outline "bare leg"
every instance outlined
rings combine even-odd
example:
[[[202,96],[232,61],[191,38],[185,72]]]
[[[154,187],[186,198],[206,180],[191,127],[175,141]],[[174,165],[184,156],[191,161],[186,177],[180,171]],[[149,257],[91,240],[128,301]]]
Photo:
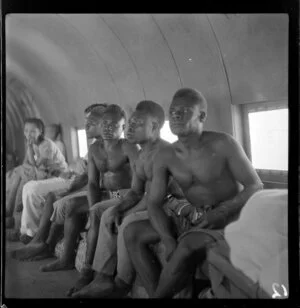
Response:
[[[21,260],[31,259],[41,252],[38,247],[43,247],[39,244],[45,244],[46,240],[48,236],[51,225],[50,219],[53,211],[53,204],[55,201],[55,196],[52,192],[47,195],[45,206],[43,210],[43,214],[41,219],[37,233],[31,241],[29,245],[16,250],[12,252],[12,257]]]
[[[93,279],[94,277],[94,272],[92,268],[92,265],[96,249],[98,237],[99,230],[100,220],[98,216],[95,211],[91,211],[90,214],[90,222],[91,224],[88,231],[87,236],[87,246],[85,264],[83,268],[80,273],[80,276],[78,280],[75,284],[67,293],[68,296],[70,296],[75,292],[79,291],[80,290],[85,286],[89,284]]]
[[[56,200],[55,194],[53,193],[49,193],[46,198],[45,204],[42,215],[37,232],[32,241],[32,243],[38,242],[42,242],[46,241],[50,231],[51,223],[50,219],[53,212],[53,204]]]
[[[96,211],[91,211],[90,214],[90,220],[91,224],[87,234],[87,245],[86,260],[86,264],[91,265],[92,265],[96,249],[98,237],[99,230],[100,220],[98,216],[95,212]]]
[[[189,234],[182,238],[170,260],[164,267],[161,274],[158,285],[153,297],[156,298],[170,298],[183,289],[195,271],[197,265],[201,264],[205,260],[207,247],[216,241],[212,237],[206,234],[194,232]]]
[[[124,231],[124,235],[127,248],[133,264],[141,280],[143,285],[146,289],[150,297],[154,294],[158,283],[161,271],[161,266],[159,262],[153,252],[149,249],[149,244],[155,244],[159,242],[160,238],[159,236],[152,226],[149,220],[144,220],[142,221],[134,222],[127,226]]]
[[[66,218],[64,226],[64,249],[63,254],[61,258],[53,262],[41,267],[40,270],[44,272],[55,271],[66,270],[70,270],[74,268],[75,252],[77,241],[79,234],[83,227],[82,224],[83,220],[82,215],[75,214],[70,217]]]
[[[24,248],[28,248],[26,250],[22,251],[22,257],[18,258],[19,260],[28,261],[36,261],[49,258],[52,258],[54,253],[55,247],[58,242],[61,238],[63,233],[63,226],[59,224],[53,223],[52,223],[47,241],[45,242],[40,241],[40,242],[31,243],[26,247]]]

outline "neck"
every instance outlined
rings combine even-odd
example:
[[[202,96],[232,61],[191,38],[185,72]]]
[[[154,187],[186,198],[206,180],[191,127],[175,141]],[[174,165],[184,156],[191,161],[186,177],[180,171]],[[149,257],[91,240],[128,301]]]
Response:
[[[108,140],[104,140],[104,148],[107,149],[112,147],[118,143],[120,139],[110,139]]]
[[[196,132],[190,133],[186,135],[180,135],[179,134],[178,139],[183,145],[186,149],[191,149],[196,148],[199,144],[199,139],[200,141],[203,133],[203,131],[198,131]]]
[[[139,144],[143,152],[144,151],[150,151],[157,145],[160,140],[160,138],[158,137],[156,138],[151,139]]]

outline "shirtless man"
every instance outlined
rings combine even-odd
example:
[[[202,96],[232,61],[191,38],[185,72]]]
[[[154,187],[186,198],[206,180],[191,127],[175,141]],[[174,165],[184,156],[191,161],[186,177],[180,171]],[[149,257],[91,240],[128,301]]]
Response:
[[[33,261],[42,258],[40,254],[44,249],[44,244],[48,237],[52,238],[49,234],[51,227],[51,233],[60,235],[63,223],[51,225],[51,217],[55,208],[62,210],[65,207],[67,203],[73,203],[75,207],[77,203],[87,203],[87,188],[86,188],[88,180],[87,169],[87,162],[88,158],[86,154],[86,157],[80,158],[75,162],[74,166],[70,165],[69,171],[60,175],[67,180],[74,174],[76,175],[67,191],[60,192],[59,185],[52,186],[48,183],[36,182],[24,187],[23,191],[25,208],[31,208],[42,207],[42,215],[36,232],[33,238],[23,234],[21,235],[20,239],[24,244],[31,243],[25,247],[12,251],[12,257],[24,261],[29,260]],[[85,128],[87,139],[92,140],[91,144],[96,141],[96,137],[101,139],[102,137],[97,135],[97,131],[94,126],[89,124],[90,123],[89,116],[92,110],[97,110],[97,113],[103,113],[108,105],[99,103],[88,106],[84,111],[85,119]]]
[[[103,142],[98,140],[90,146],[88,156],[88,205],[85,201],[78,206],[70,206],[65,213],[66,219],[65,226],[68,221],[73,231],[67,235],[67,240],[65,237],[64,251],[62,257],[56,261],[41,267],[41,271],[54,271],[74,268],[74,254],[76,243],[80,230],[82,230],[84,219],[89,214],[89,210],[97,212],[98,218],[92,214],[91,225],[91,232],[88,233],[89,238],[88,243],[90,247],[87,250],[93,254],[94,246],[96,245],[98,233],[93,232],[94,229],[98,229],[97,224],[99,225],[101,215],[104,210],[118,202],[118,200],[112,200],[111,202],[99,203],[103,198],[103,192],[109,191],[114,194],[121,196],[126,193],[130,187],[132,176],[132,165],[136,159],[138,152],[138,147],[121,138],[123,132],[125,127],[125,112],[117,105],[112,104],[108,106],[103,115],[103,124],[102,121],[102,116],[93,115],[93,110],[89,117],[90,121],[90,125],[94,125],[98,135],[103,137]]]
[[[125,231],[125,239],[131,260],[143,283],[150,297],[159,298],[171,297],[183,289],[198,265],[202,263],[206,256],[206,247],[222,236],[222,231],[229,222],[235,219],[241,209],[252,194],[264,187],[262,183],[240,145],[228,134],[203,130],[203,126],[207,112],[207,103],[202,94],[192,89],[184,88],[175,93],[169,111],[170,127],[172,132],[178,136],[178,141],[160,151],[154,164],[153,178],[148,199],[148,209],[150,221],[145,221],[132,223]],[[178,216],[186,215],[190,213],[196,214],[196,219],[189,224],[185,230],[181,230],[181,236],[176,240],[171,230],[170,222],[162,209],[163,200],[166,194],[166,189],[169,175],[172,175],[179,185],[189,203],[179,209]],[[161,271],[153,259],[152,253],[148,248],[149,244],[161,242],[165,245],[166,263]]]
[[[139,144],[141,148],[139,156],[135,164],[131,188],[127,194],[120,200],[119,204],[106,210],[102,215],[100,226],[97,246],[93,263],[93,268],[95,271],[94,280],[77,292],[71,289],[70,293],[74,298],[83,297],[97,298],[106,297],[121,297],[127,294],[135,278],[134,272],[126,248],[124,244],[123,231],[126,226],[133,221],[147,219],[148,215],[146,209],[147,196],[152,178],[152,166],[153,160],[158,150],[170,144],[160,139],[160,130],[164,123],[164,112],[161,106],[151,101],[142,101],[137,106],[135,111],[131,116],[128,125],[127,137],[130,142]],[[176,207],[177,203],[175,197],[180,197],[180,191],[176,190],[176,185],[172,185],[171,181],[169,192],[172,192],[174,197],[165,199],[166,203],[168,207]]]

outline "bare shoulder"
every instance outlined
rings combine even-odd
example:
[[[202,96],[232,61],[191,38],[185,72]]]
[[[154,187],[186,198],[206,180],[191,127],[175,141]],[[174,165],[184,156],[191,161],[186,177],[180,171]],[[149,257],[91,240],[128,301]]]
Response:
[[[103,145],[101,141],[98,140],[96,141],[92,144],[89,147],[89,153],[93,155],[94,154],[98,153],[103,147]]]
[[[138,156],[140,149],[140,147],[136,144],[131,143],[126,139],[122,139],[122,149],[123,153],[127,154],[127,155],[136,159]]]
[[[168,162],[172,157],[174,153],[173,145],[169,143],[165,142],[162,142],[159,147],[155,156],[155,162],[160,163]]]
[[[231,135],[227,133],[223,132],[205,131],[203,134],[203,136],[207,141],[210,144],[215,148],[219,149],[217,150],[221,150],[221,149],[225,151],[227,149],[232,149],[232,147],[236,147],[240,145],[239,144],[235,138]]]

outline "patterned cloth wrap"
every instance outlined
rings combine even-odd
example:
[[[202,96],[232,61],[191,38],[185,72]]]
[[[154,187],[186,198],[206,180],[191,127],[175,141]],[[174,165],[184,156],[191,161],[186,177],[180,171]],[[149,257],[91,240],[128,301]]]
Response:
[[[79,241],[76,254],[75,264],[75,268],[80,272],[84,264],[86,255],[87,240],[86,238],[87,232],[85,231],[81,232]],[[61,239],[56,246],[55,251],[55,256],[60,259],[62,255],[64,250],[64,243],[63,239]],[[119,191],[111,191],[109,196],[113,199],[120,199],[120,196]],[[89,220],[85,228],[87,230],[89,226]]]

